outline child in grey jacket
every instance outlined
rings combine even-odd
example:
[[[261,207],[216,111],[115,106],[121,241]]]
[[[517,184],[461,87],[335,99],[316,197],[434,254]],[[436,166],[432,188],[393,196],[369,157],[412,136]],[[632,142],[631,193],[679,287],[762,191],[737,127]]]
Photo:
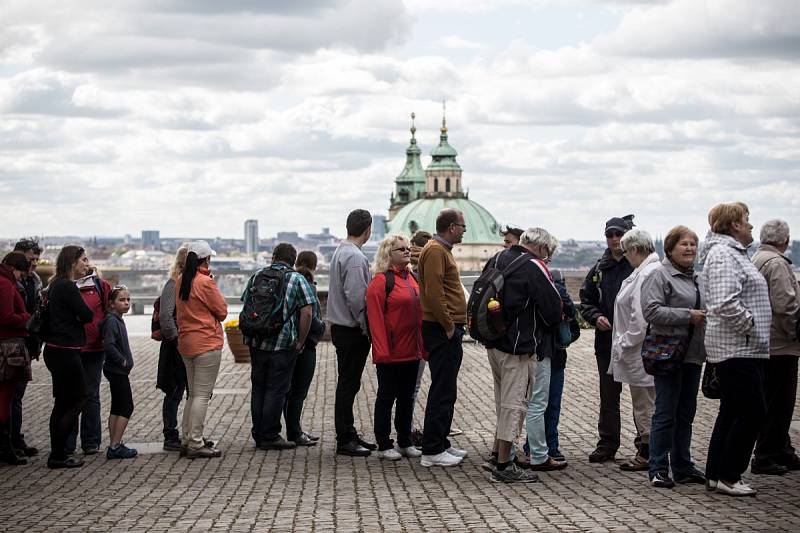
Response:
[[[102,334],[105,358],[103,372],[109,383],[111,395],[111,407],[108,422],[110,441],[106,454],[108,459],[129,459],[137,456],[137,450],[125,446],[122,442],[122,438],[133,410],[132,390],[128,376],[134,364],[125,324],[121,316],[130,310],[130,294],[125,286],[115,286],[109,296],[109,307],[107,315],[101,323],[100,328]]]

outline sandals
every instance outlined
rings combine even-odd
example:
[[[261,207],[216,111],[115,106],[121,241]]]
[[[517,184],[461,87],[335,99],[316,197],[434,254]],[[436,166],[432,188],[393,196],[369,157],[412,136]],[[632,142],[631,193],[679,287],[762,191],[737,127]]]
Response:
[[[648,459],[641,456],[637,454],[636,456],[620,465],[620,469],[624,471],[643,471],[649,469],[649,463]]]

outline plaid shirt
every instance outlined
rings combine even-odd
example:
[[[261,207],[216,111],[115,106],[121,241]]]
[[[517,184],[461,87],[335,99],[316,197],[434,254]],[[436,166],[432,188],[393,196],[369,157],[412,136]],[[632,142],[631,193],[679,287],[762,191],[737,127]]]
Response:
[[[769,342],[771,318],[771,309],[767,284],[763,277],[748,258],[746,247],[730,236],[709,232],[704,243],[701,258],[703,266],[702,276],[708,314],[705,337],[708,362],[715,363],[734,358],[769,358]]]
[[[313,287],[302,275],[296,272],[289,272],[282,311],[285,322],[279,334],[262,340],[261,344],[256,344],[256,339],[245,337],[245,344],[252,346],[264,351],[277,351],[295,347],[298,337],[299,310],[308,305],[314,305],[318,303],[317,297]],[[278,263],[270,266],[283,270],[287,269],[286,265]],[[247,283],[249,288],[255,275]]]

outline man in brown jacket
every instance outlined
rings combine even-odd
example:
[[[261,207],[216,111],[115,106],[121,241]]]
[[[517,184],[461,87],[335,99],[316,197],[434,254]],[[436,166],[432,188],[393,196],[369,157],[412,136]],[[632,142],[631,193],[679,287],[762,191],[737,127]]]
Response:
[[[800,345],[796,333],[797,312],[800,307],[800,287],[791,266],[792,262],[785,254],[790,241],[789,226],[785,221],[774,219],[766,222],[762,227],[760,235],[761,244],[751,260],[767,281],[772,315],[770,334],[770,358],[765,368],[764,390],[767,403],[767,414],[759,434],[751,467],[753,474],[783,474],[790,470],[800,470],[800,460],[791,444],[789,431],[796,399],[798,379],[798,359],[800,355]]]
[[[466,319],[466,302],[457,265],[452,255],[452,247],[461,242],[466,229],[463,213],[456,209],[444,209],[439,213],[436,223],[437,234],[427,243],[420,255],[418,267],[421,303],[423,314],[422,333],[431,373],[431,381],[424,422],[421,466],[454,466],[459,464],[468,453],[464,450],[453,448],[447,438],[450,433],[457,393],[457,379],[463,356],[462,341]]]

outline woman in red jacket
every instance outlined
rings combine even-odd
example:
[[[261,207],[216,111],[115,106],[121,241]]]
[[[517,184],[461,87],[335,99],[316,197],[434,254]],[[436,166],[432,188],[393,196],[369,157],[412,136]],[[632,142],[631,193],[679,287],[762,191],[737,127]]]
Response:
[[[30,358],[24,341],[27,336],[26,323],[29,317],[19,286],[21,279],[28,274],[30,263],[22,252],[12,252],[5,256],[0,267],[0,460],[12,465],[27,464],[25,457],[18,457],[12,445],[10,431],[11,405],[18,382],[30,381],[31,376]]]
[[[372,358],[377,370],[378,386],[374,418],[374,429],[378,447],[377,457],[396,461],[402,457],[419,457],[422,453],[412,445],[411,432],[414,393],[419,365],[425,354],[421,333],[422,314],[417,281],[410,271],[411,251],[409,241],[401,235],[390,235],[380,243],[376,256],[374,268],[376,274],[368,286],[366,297],[368,321],[372,342]],[[397,437],[397,448],[390,438],[392,406],[396,401],[395,426]]]

